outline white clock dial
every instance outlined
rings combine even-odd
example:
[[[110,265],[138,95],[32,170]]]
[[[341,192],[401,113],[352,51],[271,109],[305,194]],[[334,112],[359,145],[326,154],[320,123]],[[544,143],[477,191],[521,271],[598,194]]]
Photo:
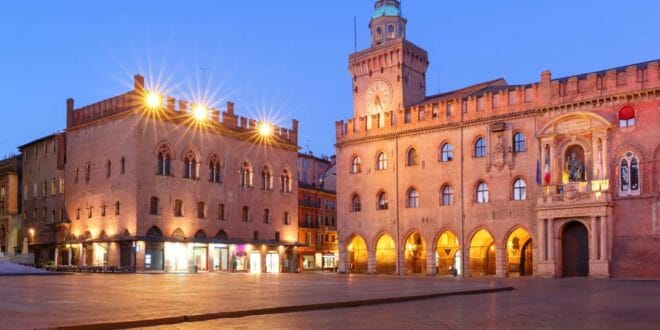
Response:
[[[381,113],[388,110],[392,100],[392,92],[391,88],[387,82],[382,80],[378,80],[371,83],[368,87],[364,99],[366,108],[369,114]]]

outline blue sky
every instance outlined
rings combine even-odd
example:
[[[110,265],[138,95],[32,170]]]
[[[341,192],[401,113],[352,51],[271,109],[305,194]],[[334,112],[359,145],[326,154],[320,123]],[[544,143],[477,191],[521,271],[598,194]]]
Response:
[[[193,99],[196,93],[207,91],[219,109],[228,100],[234,101],[240,115],[259,116],[264,113],[276,114],[281,124],[288,127],[292,118],[300,120],[300,146],[317,154],[334,154],[334,122],[352,116],[351,82],[347,67],[347,57],[354,49],[353,18],[357,17],[358,50],[369,47],[368,21],[373,9],[374,0],[348,0],[134,1],[5,1],[0,6],[0,95],[2,99],[2,132],[0,136],[0,156],[15,152],[17,146],[65,128],[65,99],[73,97],[78,107],[124,92],[131,87],[133,73],[168,77],[167,89],[173,96]],[[402,0],[403,12],[408,19],[408,39],[428,50],[431,63],[428,73],[428,93],[433,94],[500,77],[511,83],[537,82],[541,70],[548,69],[557,77],[588,72],[660,58],[659,1],[622,0],[442,1]]]

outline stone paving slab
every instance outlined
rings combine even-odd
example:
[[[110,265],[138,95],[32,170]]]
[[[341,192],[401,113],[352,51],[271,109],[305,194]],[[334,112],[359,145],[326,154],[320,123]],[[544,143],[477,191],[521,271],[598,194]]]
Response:
[[[156,327],[144,329],[356,329],[567,329],[619,330],[644,329],[655,330],[660,328],[660,281],[631,281],[581,278],[553,279],[517,278],[504,280],[503,283],[515,286],[515,290],[490,294],[451,296],[431,299],[379,305],[306,312],[250,316],[239,318],[229,318]]]
[[[0,327],[13,329],[42,328],[156,319],[276,308],[281,307],[320,304],[446,293],[461,291],[493,289],[507,287],[496,280],[467,280],[433,277],[413,277],[319,274],[243,274],[211,273],[207,274],[78,274],[71,276],[43,277],[4,277],[0,289]]]

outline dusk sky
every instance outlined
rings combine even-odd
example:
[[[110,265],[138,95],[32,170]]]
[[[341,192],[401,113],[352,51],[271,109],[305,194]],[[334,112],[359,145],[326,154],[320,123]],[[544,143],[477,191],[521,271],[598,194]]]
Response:
[[[234,101],[239,115],[258,117],[265,113],[275,115],[279,124],[290,127],[292,117],[300,120],[299,146],[316,154],[334,154],[335,121],[352,117],[351,78],[347,69],[347,57],[354,49],[354,17],[357,17],[357,49],[369,47],[368,22],[373,9],[374,0],[245,0],[241,1],[111,1],[8,1],[0,5],[0,63],[3,124],[0,136],[0,157],[17,152],[16,147],[65,128],[65,99],[72,97],[78,107],[122,93],[132,88],[132,76],[140,72],[149,80],[160,76],[169,95],[192,100],[206,91],[215,107],[224,110],[226,101]],[[428,51],[431,63],[427,76],[429,95],[500,77],[512,84],[538,82],[541,70],[550,69],[554,78],[621,66],[660,58],[659,1],[611,0],[437,1],[403,0],[401,9],[408,20],[407,38]]]

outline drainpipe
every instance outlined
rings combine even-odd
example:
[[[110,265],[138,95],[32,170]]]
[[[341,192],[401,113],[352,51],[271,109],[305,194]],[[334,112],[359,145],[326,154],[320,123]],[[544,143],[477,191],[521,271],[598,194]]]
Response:
[[[399,163],[398,159],[399,153],[399,140],[398,142],[399,135],[397,134],[395,138],[395,181],[396,189],[395,193],[396,211],[396,241],[398,246],[400,242],[400,225],[399,218],[400,214],[399,197]],[[402,275],[400,255],[401,255],[398,250],[396,254],[397,270],[397,275]],[[403,248],[400,245],[399,249]]]

